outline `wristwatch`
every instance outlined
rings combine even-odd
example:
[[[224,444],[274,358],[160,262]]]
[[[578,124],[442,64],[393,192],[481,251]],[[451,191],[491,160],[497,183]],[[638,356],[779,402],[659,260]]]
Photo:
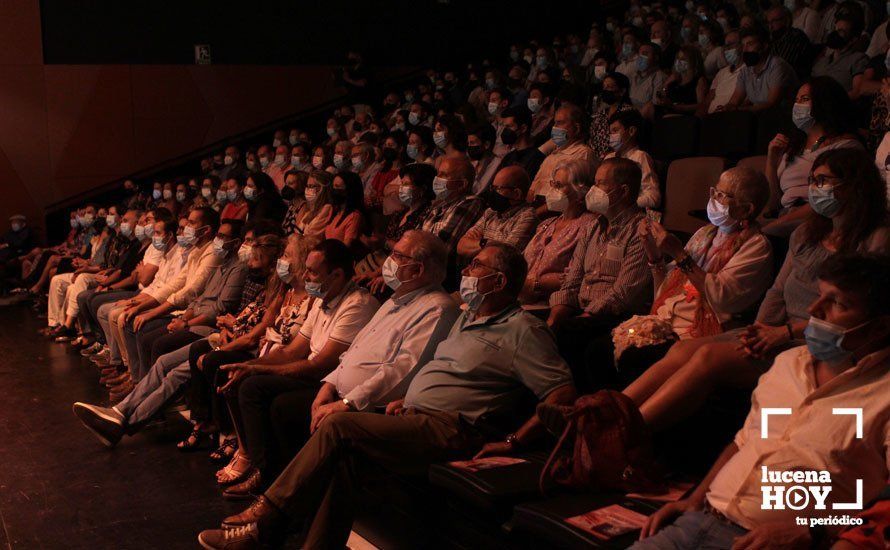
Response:
[[[345,406],[350,410],[356,410],[355,406],[354,405],[351,401],[346,398],[343,398],[342,401]]]
[[[505,442],[512,448],[517,448],[520,446],[520,442],[518,438],[515,433],[511,433],[506,436]]]

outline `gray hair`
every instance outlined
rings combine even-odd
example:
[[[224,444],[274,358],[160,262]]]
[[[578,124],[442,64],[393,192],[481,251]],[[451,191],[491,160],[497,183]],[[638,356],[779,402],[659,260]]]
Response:
[[[360,154],[365,155],[369,155],[373,159],[375,152],[374,146],[366,142],[362,142],[354,145],[351,150],[354,151],[358,150]]]
[[[586,187],[591,187],[595,180],[595,174],[593,167],[589,161],[579,158],[571,158],[559,162],[554,169],[551,175],[552,178],[555,178],[558,171],[562,170],[566,171],[570,182],[574,185],[580,185]]]
[[[425,273],[431,283],[442,284],[446,277],[448,257],[448,249],[441,239],[429,232],[420,230],[408,230],[402,236],[411,240],[413,248],[412,258],[423,265]]]

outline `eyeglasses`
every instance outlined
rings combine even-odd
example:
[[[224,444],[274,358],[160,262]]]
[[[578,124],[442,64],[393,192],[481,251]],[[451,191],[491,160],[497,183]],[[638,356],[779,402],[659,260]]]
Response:
[[[473,259],[470,263],[468,267],[469,269],[474,270],[478,269],[481,267],[497,272],[500,271],[496,268],[482,263],[477,259]]]
[[[399,264],[413,262],[415,261],[413,257],[403,254],[395,250],[391,251],[391,255]]]
[[[734,198],[733,194],[722,191],[712,186],[709,191],[710,191],[710,197],[716,200],[721,203]]]
[[[808,178],[808,184],[817,188],[818,189],[822,189],[826,184],[831,186],[836,185],[829,182],[832,180],[843,182],[842,178],[836,176],[824,175],[810,175]]]

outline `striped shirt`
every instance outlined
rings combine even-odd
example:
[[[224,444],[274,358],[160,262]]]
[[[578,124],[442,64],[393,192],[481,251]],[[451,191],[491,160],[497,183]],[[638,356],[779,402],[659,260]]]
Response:
[[[449,250],[454,250],[459,240],[479,218],[485,205],[483,200],[477,197],[464,195],[433,202],[427,218],[423,221],[422,230],[429,232],[437,236],[448,246]]]
[[[561,288],[551,296],[550,306],[567,305],[579,308],[592,315],[602,314],[623,315],[642,311],[651,292],[652,281],[645,257],[642,242],[637,233],[637,226],[645,216],[644,211],[633,205],[609,223],[605,219],[589,228],[587,234],[579,239],[567,272],[566,278]]]

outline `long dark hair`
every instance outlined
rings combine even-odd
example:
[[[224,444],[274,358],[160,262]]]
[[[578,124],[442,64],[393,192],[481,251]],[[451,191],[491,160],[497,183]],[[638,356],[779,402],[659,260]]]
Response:
[[[364,216],[365,215],[364,202],[364,187],[361,178],[356,173],[343,171],[336,174],[333,179],[339,178],[343,180],[345,185],[346,200],[342,207],[344,216],[354,212],[358,212]]]
[[[833,174],[844,182],[835,187],[834,194],[843,205],[838,215],[839,219],[838,252],[854,252],[877,228],[887,223],[887,201],[885,184],[870,156],[862,148],[840,148],[826,151],[819,155],[813,165],[813,171],[825,164]],[[804,222],[802,229],[805,241],[812,245],[816,244],[828,236],[834,228],[833,220],[813,211]]]
[[[854,117],[850,114],[854,112],[852,103],[846,91],[835,79],[826,76],[812,77],[806,84],[810,86],[811,114],[817,124],[821,126],[828,137],[833,137],[846,134],[856,135],[857,130]],[[806,142],[806,133],[795,129],[791,137],[791,141],[787,155],[789,163],[796,156],[800,155]]]

